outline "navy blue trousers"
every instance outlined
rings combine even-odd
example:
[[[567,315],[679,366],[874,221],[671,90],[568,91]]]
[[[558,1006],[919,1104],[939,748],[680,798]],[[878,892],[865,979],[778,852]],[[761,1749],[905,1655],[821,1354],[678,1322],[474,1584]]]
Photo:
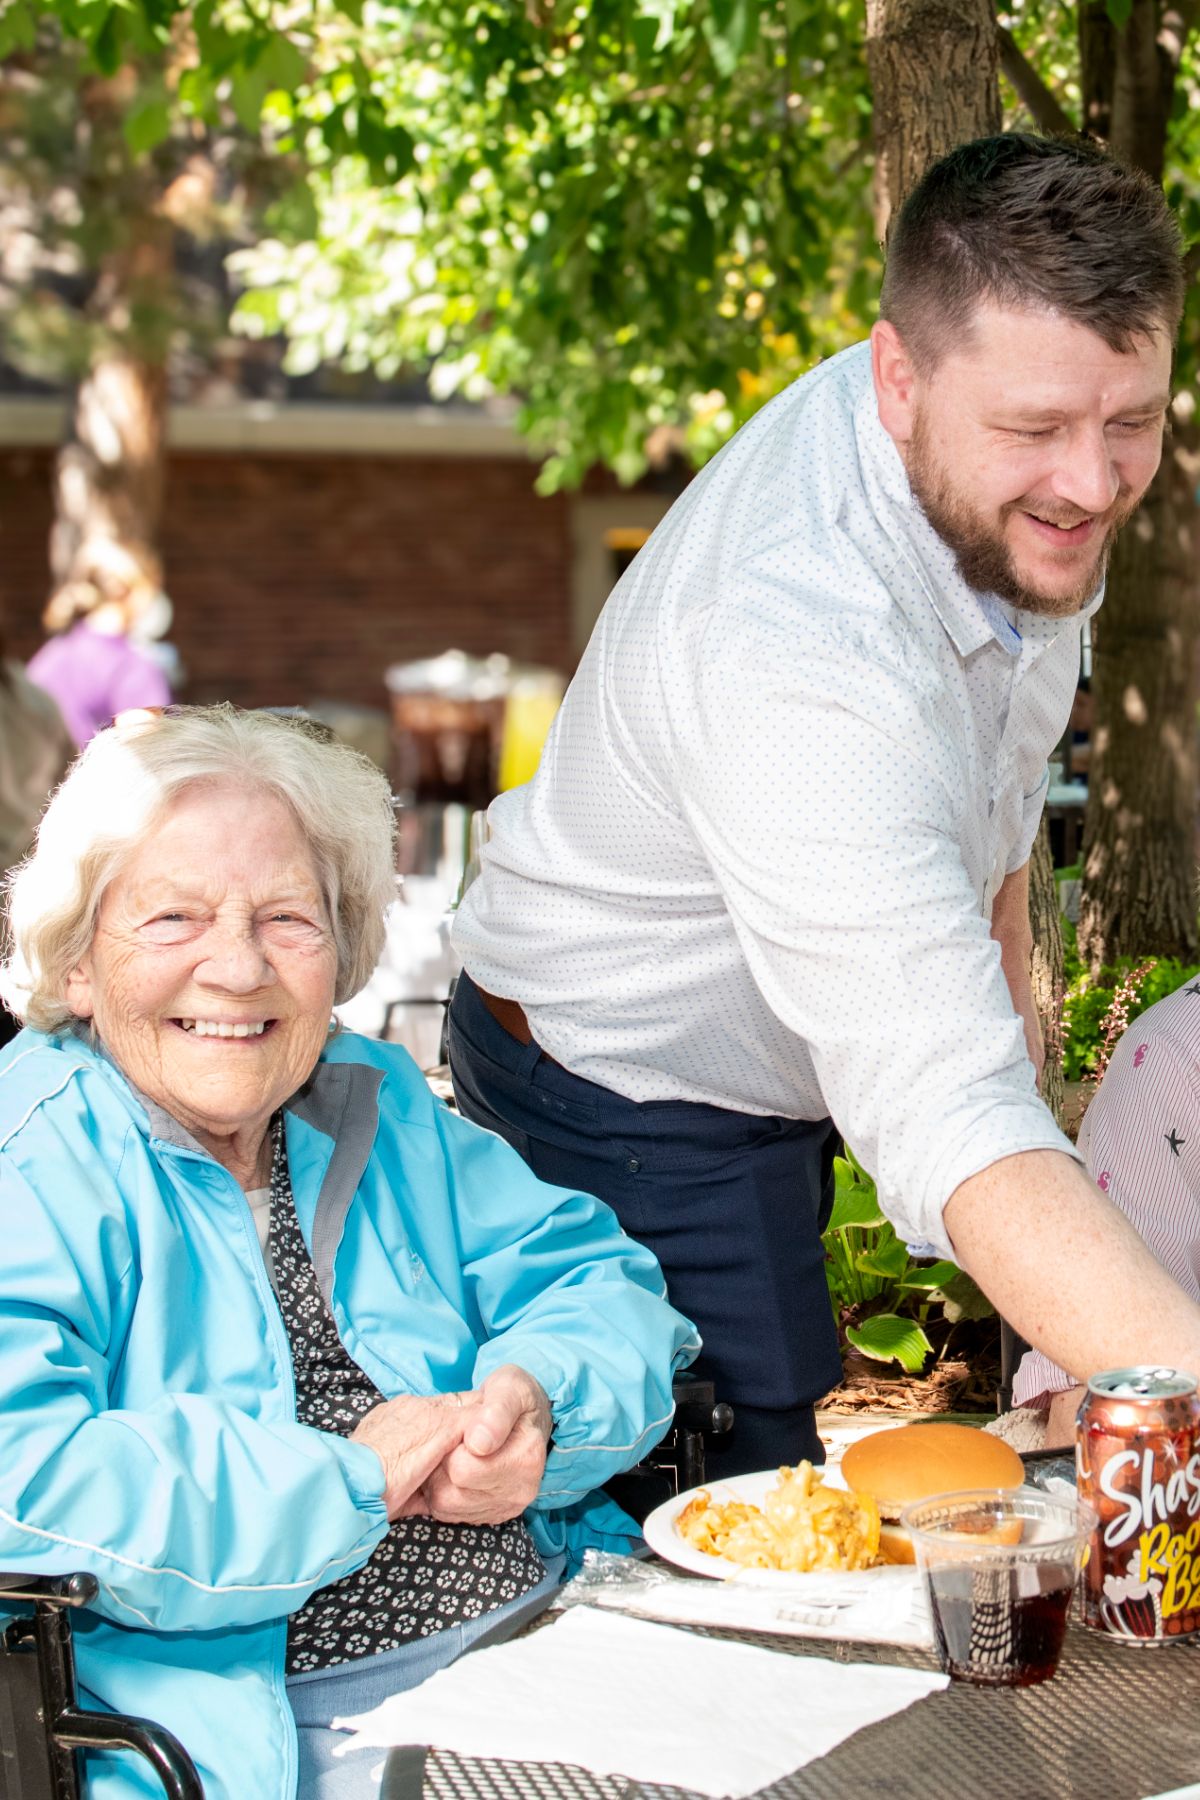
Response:
[[[695,1367],[714,1381],[717,1397],[733,1404],[737,1421],[725,1448],[708,1453],[708,1473],[716,1477],[822,1457],[812,1406],[841,1380],[841,1364],[825,1277],[820,1235],[832,1204],[832,1162],[841,1144],[832,1123],[756,1116],[684,1101],[637,1103],[572,1074],[531,1044],[523,1046],[496,1022],[465,973],[458,981],[448,1018],[449,1061],[460,1112],[508,1140],[543,1181],[596,1194],[613,1208],[626,1232],[653,1250],[663,1268],[670,1298],[698,1326],[705,1347]]]

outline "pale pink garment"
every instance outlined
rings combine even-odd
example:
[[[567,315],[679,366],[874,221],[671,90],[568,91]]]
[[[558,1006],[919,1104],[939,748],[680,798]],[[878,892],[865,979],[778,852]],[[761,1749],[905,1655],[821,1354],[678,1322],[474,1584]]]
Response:
[[[1084,1118],[1078,1143],[1093,1179],[1124,1212],[1157,1259],[1191,1297],[1200,1301],[1200,981],[1192,981],[1133,1021],[1120,1040],[1103,1081]],[[1038,1351],[1023,1357],[1014,1381],[1014,1405],[1045,1406],[1052,1395],[1077,1385],[1074,1379]]]

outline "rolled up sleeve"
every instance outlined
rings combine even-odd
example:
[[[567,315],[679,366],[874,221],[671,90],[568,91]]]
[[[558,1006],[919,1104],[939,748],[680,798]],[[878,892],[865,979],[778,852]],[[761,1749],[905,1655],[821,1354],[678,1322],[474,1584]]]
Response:
[[[696,723],[679,744],[687,817],[709,859],[755,982],[773,1012],[807,1049],[832,1118],[878,1184],[881,1203],[900,1234],[953,1255],[941,1215],[960,1183],[1005,1156],[1032,1148],[1074,1152],[1037,1095],[1034,1073],[984,911],[984,898],[968,874],[962,847],[965,799],[952,719],[941,715],[937,693],[869,655],[824,654],[809,647],[801,670],[779,658],[774,673],[729,658],[713,666],[703,682]],[[730,720],[737,720],[737,755],[728,748]]]

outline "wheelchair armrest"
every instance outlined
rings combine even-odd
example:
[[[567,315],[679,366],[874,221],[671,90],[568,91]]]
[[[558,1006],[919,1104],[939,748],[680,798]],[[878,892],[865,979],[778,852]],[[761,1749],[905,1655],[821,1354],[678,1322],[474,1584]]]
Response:
[[[146,1720],[117,1713],[86,1712],[74,1707],[66,1707],[60,1712],[54,1731],[56,1742],[70,1750],[121,1749],[134,1751],[151,1764],[169,1800],[204,1800],[204,1791],[194,1764],[180,1742],[171,1732]]]
[[[204,1791],[195,1765],[175,1735],[145,1719],[116,1713],[84,1711],[75,1704],[75,1668],[69,1611],[93,1602],[100,1588],[96,1577],[84,1572],[44,1577],[0,1571],[0,1612],[10,1603],[32,1606],[32,1614],[17,1614],[0,1638],[0,1651],[24,1660],[29,1651],[37,1651],[36,1693],[40,1692],[41,1731],[53,1757],[66,1760],[68,1772],[73,1762],[72,1752],[103,1749],[129,1750],[143,1757],[153,1768],[169,1800],[204,1800]],[[3,1784],[5,1769],[0,1768],[0,1792],[9,1792]]]
[[[734,1413],[729,1403],[716,1400],[714,1386],[711,1380],[684,1370],[673,1376],[672,1395],[675,1409],[674,1423],[685,1430],[721,1436],[732,1428]]]
[[[31,1576],[27,1574],[0,1572],[0,1607],[6,1602],[26,1602],[38,1605],[75,1608],[87,1605],[94,1600],[99,1590],[98,1580],[92,1574],[80,1573],[57,1576]]]
[[[712,1379],[684,1370],[675,1374],[672,1385],[674,1415],[670,1429],[660,1443],[650,1449],[636,1467],[604,1483],[605,1491],[637,1522],[641,1524],[653,1509],[673,1496],[703,1483],[705,1476],[705,1440],[710,1436],[721,1436],[732,1428],[734,1413],[730,1404],[716,1400]]]

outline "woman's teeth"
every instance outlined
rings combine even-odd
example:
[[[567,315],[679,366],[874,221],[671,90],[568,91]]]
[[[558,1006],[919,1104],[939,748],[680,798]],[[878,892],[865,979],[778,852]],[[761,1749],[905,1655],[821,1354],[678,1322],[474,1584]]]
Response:
[[[262,1035],[265,1029],[266,1021],[233,1024],[226,1022],[182,1019],[180,1022],[183,1029],[200,1036],[239,1038]]]

